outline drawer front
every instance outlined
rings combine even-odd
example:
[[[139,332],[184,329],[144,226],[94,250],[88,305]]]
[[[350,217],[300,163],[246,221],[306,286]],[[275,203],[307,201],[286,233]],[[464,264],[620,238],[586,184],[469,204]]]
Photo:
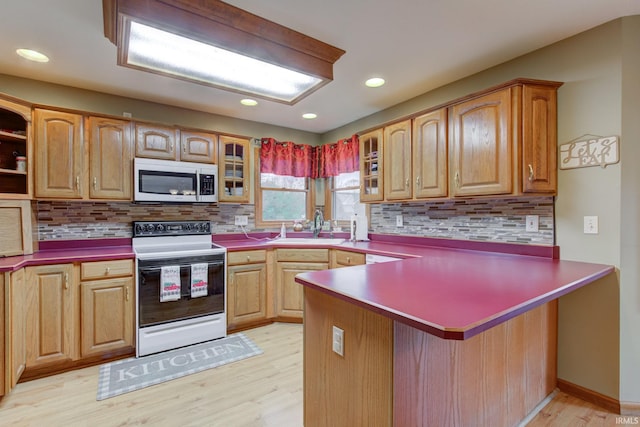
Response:
[[[134,268],[134,264],[133,260],[126,259],[128,260],[112,260],[108,261],[86,262],[81,264],[81,280],[104,279],[104,278],[128,276],[133,275]]]
[[[335,260],[337,264],[346,266],[355,265],[360,265],[365,264],[365,254],[347,251],[339,250],[335,250]]]
[[[266,262],[266,250],[252,250],[250,251],[228,252],[227,255],[227,265],[238,265],[247,264],[262,263]]]
[[[286,261],[309,262],[329,262],[329,249],[301,249],[277,249],[277,261]]]

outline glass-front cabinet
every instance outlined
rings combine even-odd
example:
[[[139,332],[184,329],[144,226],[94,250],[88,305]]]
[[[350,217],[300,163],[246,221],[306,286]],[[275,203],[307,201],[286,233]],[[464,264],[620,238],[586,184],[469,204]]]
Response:
[[[249,203],[249,163],[250,141],[249,139],[220,135],[219,140],[219,168],[218,172],[220,185],[219,190],[219,202]]]
[[[31,198],[31,188],[29,176],[32,170],[30,166],[31,158],[29,139],[31,130],[31,111],[30,107],[16,103],[6,99],[0,98],[0,199]]]
[[[359,136],[360,146],[360,170],[361,178],[360,198],[361,202],[379,201],[383,199],[383,151],[383,129],[378,129]]]

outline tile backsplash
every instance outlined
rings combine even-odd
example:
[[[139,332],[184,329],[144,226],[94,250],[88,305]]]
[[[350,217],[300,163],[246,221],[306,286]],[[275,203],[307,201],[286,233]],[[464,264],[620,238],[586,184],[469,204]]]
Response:
[[[238,228],[234,224],[234,215],[249,215],[249,230],[255,218],[253,205],[221,204],[142,204],[123,202],[78,202],[38,201],[36,207],[38,241],[67,239],[68,240],[102,238],[132,238],[132,222],[150,220],[211,220],[213,233],[238,232]]]
[[[554,245],[554,197],[468,200],[451,200],[423,203],[404,203],[371,205],[370,218],[370,231],[378,233],[517,243],[547,245]],[[38,201],[35,205],[37,221],[38,241],[107,238],[131,238],[132,221],[155,220],[211,220],[213,233],[239,232],[238,227],[234,225],[234,215],[247,215],[249,219],[248,231],[256,230],[254,205],[224,204],[140,204],[124,202],[88,202]],[[525,232],[525,215],[539,215],[539,232]],[[403,215],[403,227],[396,227],[396,215]]]
[[[449,200],[425,203],[404,203],[371,205],[370,228],[378,233],[471,240],[547,245],[555,245],[554,220],[554,197],[496,199]],[[539,219],[539,232],[527,232],[525,220],[527,215],[537,215]],[[403,227],[396,227],[396,215],[403,215]]]

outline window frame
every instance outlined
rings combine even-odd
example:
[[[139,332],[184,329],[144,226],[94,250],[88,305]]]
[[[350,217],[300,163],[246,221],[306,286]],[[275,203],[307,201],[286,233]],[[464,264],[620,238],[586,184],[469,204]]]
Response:
[[[329,177],[324,179],[324,187],[325,209],[325,219],[333,221],[334,194],[335,190],[333,187],[334,177]],[[350,227],[349,220],[337,220],[338,226],[343,227]],[[357,186],[341,188],[338,190],[345,190],[352,189],[360,191],[361,187],[361,182],[359,182]],[[365,212],[367,217],[369,217],[370,209],[370,205],[361,201],[359,202],[365,205]]]
[[[254,147],[254,178],[255,198],[254,202],[255,208],[255,228],[272,228],[279,229],[283,221],[288,228],[292,227],[293,221],[291,220],[284,221],[280,220],[272,221],[263,220],[263,212],[261,179],[260,164],[260,155],[259,151],[260,147]],[[305,213],[308,220],[312,219],[315,208],[316,193],[315,190],[315,184],[310,178],[306,178],[307,182],[307,190],[282,190],[289,192],[307,192]],[[270,188],[267,190],[274,190]]]

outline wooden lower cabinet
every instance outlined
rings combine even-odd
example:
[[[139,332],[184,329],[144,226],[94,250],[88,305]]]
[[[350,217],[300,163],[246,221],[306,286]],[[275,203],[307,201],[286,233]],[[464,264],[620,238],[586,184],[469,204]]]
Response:
[[[77,283],[74,276],[73,264],[35,266],[26,268],[26,302],[25,306],[27,310],[26,323],[26,368],[29,369],[59,362],[68,362],[78,359],[77,342],[78,319],[77,312]]]
[[[108,261],[86,262],[80,265],[81,291],[80,300],[81,318],[80,346],[82,358],[98,355],[102,355],[122,349],[133,348],[134,344],[134,332],[135,294],[133,273],[134,265],[132,260],[112,260]]]
[[[228,329],[236,329],[243,326],[267,320],[266,281],[266,273],[267,269],[265,263],[258,264],[252,264],[232,266],[228,268],[227,290],[228,294],[227,307],[227,321]]]
[[[88,357],[128,347],[134,347],[134,300],[133,277],[81,282],[81,357]]]
[[[276,249],[276,317],[295,319],[302,319],[304,310],[304,295],[302,285],[295,282],[295,276],[300,273],[311,271],[324,270],[329,268],[329,249]]]
[[[331,251],[330,269],[359,265],[362,265],[366,263],[366,255],[363,253],[354,252],[337,249]]]
[[[9,292],[7,319],[10,323],[7,329],[12,333],[8,336],[10,349],[7,355],[6,362],[9,366],[10,370],[10,375],[8,374],[6,380],[7,391],[14,388],[26,367],[26,317],[27,313],[25,304],[26,300],[26,291],[25,272],[23,268],[10,274],[10,281],[8,282]]]

